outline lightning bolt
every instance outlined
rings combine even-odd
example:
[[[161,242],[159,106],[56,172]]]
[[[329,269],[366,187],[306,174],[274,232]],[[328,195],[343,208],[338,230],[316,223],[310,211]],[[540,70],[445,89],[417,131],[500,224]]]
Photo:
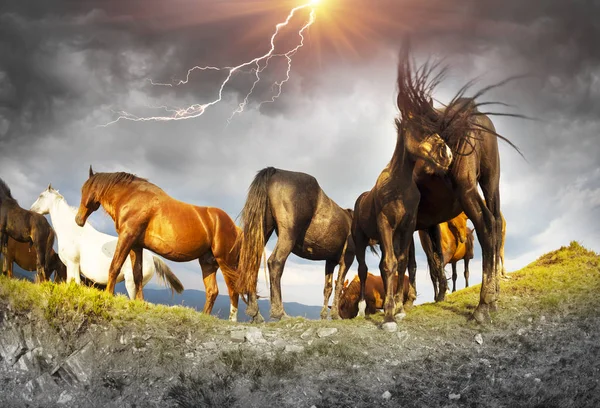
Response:
[[[270,48],[268,52],[261,56],[233,67],[197,66],[190,68],[187,72],[186,78],[173,84],[165,83],[158,83],[148,80],[152,85],[174,87],[184,85],[189,82],[191,74],[195,71],[227,71],[227,76],[220,86],[217,99],[203,104],[193,104],[187,107],[174,109],[164,106],[156,107],[164,110],[169,114],[164,116],[154,116],[142,117],[123,111],[114,112],[120,115],[111,122],[99,126],[104,127],[117,123],[121,120],[141,122],[152,121],[172,121],[196,118],[202,115],[210,107],[222,101],[224,89],[235,72],[243,72],[243,69],[252,66],[251,71],[255,76],[252,86],[242,101],[232,113],[228,120],[228,124],[234,116],[244,111],[256,86],[260,82],[262,73],[268,66],[271,59],[277,57],[284,57],[287,61],[287,66],[285,78],[272,84],[276,91],[271,99],[260,103],[259,107],[266,103],[273,103],[281,94],[283,85],[289,80],[292,67],[292,58],[304,44],[305,39],[304,33],[316,20],[316,6],[319,0],[312,0],[308,3],[292,8],[286,19],[275,26],[275,30],[270,39]],[[281,29],[287,26],[297,12],[304,9],[310,9],[308,21],[297,31],[300,38],[300,43],[286,53],[275,53],[275,41]]]

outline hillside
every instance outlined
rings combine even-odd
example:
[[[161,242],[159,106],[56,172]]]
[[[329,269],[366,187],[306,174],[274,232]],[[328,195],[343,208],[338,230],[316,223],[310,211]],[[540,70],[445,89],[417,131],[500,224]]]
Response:
[[[217,407],[281,407],[454,406],[591,407],[600,406],[600,297],[600,256],[572,242],[569,246],[547,254],[501,283],[500,311],[494,314],[492,323],[482,326],[466,319],[478,301],[479,285],[453,294],[443,303],[421,305],[411,309],[394,334],[380,330],[381,316],[347,321],[311,321],[298,318],[260,325],[236,324],[202,315],[189,308],[147,304],[72,285],[36,284],[0,277],[0,406],[19,407],[57,406],[74,407]]]

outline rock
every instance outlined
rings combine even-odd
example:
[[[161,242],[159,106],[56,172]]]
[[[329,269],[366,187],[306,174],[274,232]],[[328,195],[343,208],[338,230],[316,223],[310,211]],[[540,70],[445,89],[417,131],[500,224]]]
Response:
[[[461,394],[458,394],[450,393],[448,397],[449,397],[450,400],[459,400],[461,398]]]
[[[533,319],[534,318],[530,317],[527,319],[529,323],[532,323],[533,321]]]
[[[397,321],[399,320],[403,320],[406,316],[406,313],[404,312],[400,312],[402,313],[399,313],[394,316]]]
[[[381,326],[384,331],[391,332],[396,332],[397,330],[397,323],[395,322],[385,322],[387,323],[383,323],[382,326]]]
[[[300,335],[300,338],[304,340],[305,340],[313,336],[314,332],[314,329],[310,328],[309,328]]]
[[[407,332],[405,331],[399,331],[395,333],[401,343],[405,343],[409,336]]]
[[[384,400],[388,400],[391,399],[391,395],[392,396],[390,392],[389,391],[385,391],[381,396]]]
[[[195,357],[193,356],[195,356],[193,352],[187,352],[186,354],[185,352],[185,357],[191,359]]]
[[[520,336],[524,334],[525,332],[526,331],[522,328],[520,328],[519,330],[518,328],[517,335],[519,335]]]
[[[45,373],[40,376],[26,383],[24,389],[24,397],[30,401],[37,396],[41,394],[48,394],[58,389],[58,386],[53,379],[48,373]]]
[[[338,332],[338,329],[336,328],[321,328],[317,330],[317,336],[321,338],[330,336]]]
[[[63,391],[60,395],[58,401],[57,399],[57,404],[65,404],[71,401],[72,401],[73,397],[66,391]]]
[[[475,342],[476,342],[481,345],[482,343],[483,345],[483,338],[481,334],[482,333],[477,333],[474,338]]]
[[[242,343],[246,340],[245,333],[242,331],[232,331],[231,334],[231,341],[235,343]]]
[[[304,350],[304,347],[299,345],[295,345],[289,344],[285,346],[285,352],[292,352],[296,353],[305,351]]]
[[[91,371],[96,365],[97,356],[93,349],[93,343],[90,341],[80,349],[72,354],[65,360],[63,364],[54,369],[51,374],[59,377],[68,384],[73,385],[79,382],[87,382],[89,378]]]
[[[534,378],[534,381],[537,383],[541,383],[541,379],[539,378]]]
[[[289,343],[284,340],[280,339],[278,339],[273,342],[273,347],[276,349],[281,350],[285,349],[288,344]]]
[[[212,342],[207,342],[202,344],[202,347],[207,350],[212,350],[217,349],[217,345],[216,343],[211,341]]]
[[[254,344],[263,344],[267,342],[263,337],[262,335],[262,331],[260,329],[256,328],[250,328],[245,334],[245,338],[249,343]]]

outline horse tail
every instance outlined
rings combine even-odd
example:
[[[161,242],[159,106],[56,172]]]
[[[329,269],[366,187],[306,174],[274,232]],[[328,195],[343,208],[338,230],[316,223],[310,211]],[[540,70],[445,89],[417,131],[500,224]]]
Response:
[[[238,269],[237,289],[240,294],[247,294],[256,291],[258,276],[258,272],[260,267],[261,257],[264,251],[266,230],[266,218],[268,207],[268,188],[271,177],[278,171],[272,167],[267,167],[258,172],[249,188],[247,199],[241,213],[241,220],[243,231],[241,235],[242,239]]]
[[[174,274],[167,264],[158,256],[153,256],[154,265],[155,271],[160,281],[164,284],[171,289],[172,293],[174,292],[181,293],[184,289],[184,288],[181,282]]]

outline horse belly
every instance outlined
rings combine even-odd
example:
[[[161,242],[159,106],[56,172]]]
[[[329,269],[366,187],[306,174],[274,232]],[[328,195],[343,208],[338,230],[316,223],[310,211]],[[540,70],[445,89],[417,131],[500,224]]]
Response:
[[[416,230],[425,229],[449,220],[455,217],[462,212],[462,207],[451,186],[447,180],[441,177],[433,176],[419,178],[418,186],[421,193],[421,197],[418,208]]]
[[[14,261],[23,269],[29,271],[35,271],[37,268],[37,254],[35,248],[30,246],[28,243],[20,243],[15,241],[14,252]]]

